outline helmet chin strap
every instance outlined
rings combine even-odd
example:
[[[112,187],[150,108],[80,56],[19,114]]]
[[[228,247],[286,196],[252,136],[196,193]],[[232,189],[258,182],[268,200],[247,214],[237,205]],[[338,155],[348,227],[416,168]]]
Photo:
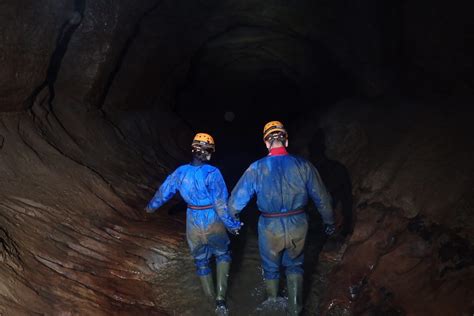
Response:
[[[275,141],[279,141],[285,148],[286,136],[286,135],[282,133],[275,133],[274,135],[270,135],[267,139],[267,140],[270,144],[270,148],[269,149],[273,147]]]
[[[277,139],[273,138],[271,139],[270,140],[270,149],[273,147],[274,143]]]

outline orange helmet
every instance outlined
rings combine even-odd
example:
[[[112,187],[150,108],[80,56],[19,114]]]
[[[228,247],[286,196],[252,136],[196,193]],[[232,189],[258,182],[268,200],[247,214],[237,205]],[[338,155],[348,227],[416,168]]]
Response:
[[[286,129],[285,129],[283,124],[279,121],[270,121],[272,122],[268,122],[264,127],[263,132],[263,137],[264,141],[266,140],[269,135],[275,132],[279,132],[285,134],[286,137],[287,135]]]
[[[212,136],[206,133],[197,133],[194,138],[192,144],[193,147],[200,147],[206,149],[210,149],[215,152],[215,144],[214,140]]]

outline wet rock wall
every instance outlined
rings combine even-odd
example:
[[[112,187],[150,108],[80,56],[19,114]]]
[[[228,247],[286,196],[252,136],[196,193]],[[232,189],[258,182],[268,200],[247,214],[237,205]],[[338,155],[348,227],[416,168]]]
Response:
[[[474,143],[469,135],[469,122],[472,111],[463,101],[452,99],[411,100],[407,99],[391,98],[384,100],[372,101],[352,100],[344,102],[320,116],[319,128],[324,131],[327,156],[345,165],[352,177],[354,201],[355,225],[341,261],[328,278],[328,290],[321,308],[324,314],[335,315],[345,311],[355,315],[471,315],[474,307],[472,303],[474,270],[473,221],[472,217],[474,173],[472,161],[474,153]],[[317,129],[315,125],[308,126],[309,131]]]
[[[466,44],[473,22],[463,5],[447,8],[444,2],[422,1],[415,4],[382,4],[378,1],[347,2],[303,1],[294,4],[287,1],[97,1],[77,0],[68,2],[15,0],[0,2],[0,259],[0,313],[17,315],[38,312],[49,314],[163,313],[149,280],[155,269],[181,252],[183,223],[164,217],[149,225],[139,208],[171,168],[184,159],[190,131],[174,111],[181,92],[209,60],[220,66],[236,60],[232,69],[243,80],[265,68],[275,68],[305,93],[305,105],[313,106],[330,81],[337,93],[331,100],[353,94],[375,97],[403,87],[418,95],[435,90],[447,93],[469,94],[472,89],[472,56]],[[349,167],[354,179],[358,224],[345,259],[354,249],[367,254],[358,266],[346,258],[335,277],[342,286],[331,288],[328,297],[362,312],[377,308],[420,309],[421,303],[409,304],[401,289],[382,277],[394,276],[383,261],[404,238],[412,238],[420,244],[410,256],[424,258],[417,267],[427,270],[433,284],[424,287],[429,294],[435,285],[446,291],[452,280],[461,280],[470,269],[469,253],[472,242],[469,225],[470,191],[466,191],[470,149],[464,133],[455,134],[453,140],[444,138],[458,124],[457,115],[444,122],[444,113],[423,117],[431,111],[402,111],[385,114],[372,110],[332,111],[324,128],[334,127],[331,154]],[[422,302],[433,309],[467,296],[455,291]],[[356,298],[367,294],[371,299],[349,300],[346,288],[356,285]],[[460,166],[459,177],[445,171]],[[218,77],[224,77],[228,68],[218,67]],[[352,268],[359,272],[353,278],[345,279]],[[334,71],[320,65],[340,65]],[[369,236],[378,236],[376,249]],[[451,287],[465,289],[464,281]],[[432,118],[438,125],[427,124]],[[407,153],[416,159],[405,159]],[[400,259],[407,268],[411,264]]]

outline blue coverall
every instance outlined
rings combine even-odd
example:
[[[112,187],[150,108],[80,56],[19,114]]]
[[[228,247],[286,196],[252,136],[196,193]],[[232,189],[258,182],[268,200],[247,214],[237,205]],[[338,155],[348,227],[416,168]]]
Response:
[[[240,227],[240,223],[235,221],[228,213],[227,206],[228,192],[223,178],[219,170],[215,167],[207,164],[197,165],[187,164],[176,169],[164,182],[149,203],[148,208],[154,211],[170,199],[179,191],[183,199],[188,203],[186,229],[187,241],[196,264],[198,276],[204,276],[210,274],[209,260],[215,254],[217,262],[223,261],[230,262],[231,258],[228,247],[230,242],[226,231],[226,227],[233,229]],[[197,210],[190,207],[210,207]]]
[[[245,172],[233,190],[229,202],[229,209],[232,215],[239,213],[248,203],[255,193],[257,197],[257,207],[263,213],[283,213],[302,209],[307,205],[309,195],[316,205],[325,224],[334,224],[333,212],[329,196],[315,167],[309,162],[302,158],[287,154],[274,156],[270,155],[253,163]],[[268,217],[260,216],[258,224],[259,247],[265,279],[279,279],[280,264],[286,268],[286,274],[303,274],[303,266],[304,257],[303,250],[308,227],[307,216],[304,212],[299,214],[279,217]]]

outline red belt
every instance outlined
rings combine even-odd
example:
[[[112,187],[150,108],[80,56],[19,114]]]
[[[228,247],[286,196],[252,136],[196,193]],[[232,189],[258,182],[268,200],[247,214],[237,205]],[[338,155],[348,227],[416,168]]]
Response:
[[[262,216],[264,217],[268,217],[272,218],[273,217],[283,217],[295,215],[300,214],[305,212],[305,210],[303,209],[297,209],[297,210],[286,212],[275,213],[261,212]]]
[[[192,205],[188,205],[187,207],[194,210],[204,210],[213,208],[213,205],[198,206]]]

